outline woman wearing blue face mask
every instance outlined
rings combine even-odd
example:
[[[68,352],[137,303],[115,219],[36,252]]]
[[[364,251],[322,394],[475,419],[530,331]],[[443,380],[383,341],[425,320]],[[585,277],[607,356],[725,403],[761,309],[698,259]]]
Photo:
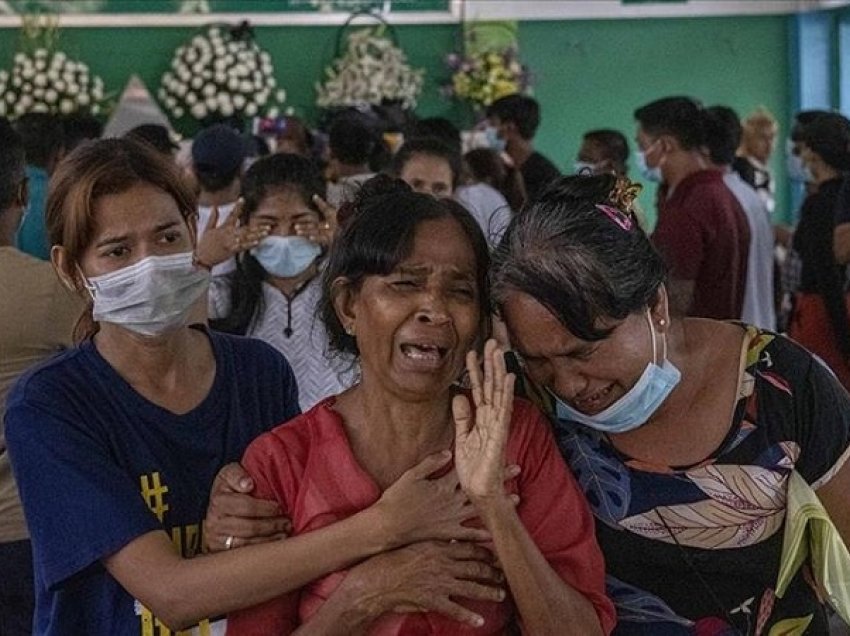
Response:
[[[259,338],[270,344],[287,357],[298,379],[300,406],[307,410],[326,396],[343,391],[352,381],[351,365],[339,360],[333,361],[327,356],[327,339],[321,322],[315,319],[315,310],[320,295],[319,274],[325,250],[319,241],[328,223],[322,210],[314,199],[325,195],[325,184],[311,162],[298,155],[278,154],[258,160],[243,177],[241,209],[235,214],[242,226],[266,235],[257,245],[237,256],[237,268],[233,273],[213,279],[209,301],[211,325],[214,329]]]
[[[826,613],[811,583],[823,574],[808,560],[777,587],[783,552],[790,491],[813,490],[837,529],[833,540],[850,539],[850,466],[850,398],[830,372],[803,349],[782,337],[741,324],[669,315],[664,263],[629,210],[634,190],[610,176],[578,176],[563,179],[514,219],[495,258],[492,289],[515,349],[555,417],[558,444],[581,484],[596,518],[597,535],[606,560],[608,593],[617,606],[619,622],[614,634],[757,634],[797,624],[808,633],[826,633]]]
[[[464,497],[453,492],[447,500],[454,509],[446,515],[445,493],[432,497],[433,487],[422,478],[407,477],[390,487],[373,507],[315,533],[250,547],[234,527],[223,536],[211,532],[204,522],[209,488],[222,464],[237,460],[255,437],[298,414],[297,391],[292,371],[282,356],[262,341],[217,333],[190,323],[194,305],[203,298],[210,274],[193,262],[195,200],[171,165],[140,141],[109,139],[78,148],[65,159],[53,178],[46,215],[55,267],[63,282],[91,303],[76,346],[24,375],[9,395],[6,407],[6,440],[33,545],[36,597],[35,634],[100,635],[165,633],[195,625],[198,633],[222,633],[221,615],[301,587],[316,578],[389,548],[424,539],[475,539],[481,532],[461,526],[469,513],[457,514]],[[276,506],[258,506],[252,515],[266,537],[280,536],[286,527]],[[200,555],[207,533],[220,548],[243,548],[214,555]],[[424,477],[447,460],[429,457],[418,468]]]

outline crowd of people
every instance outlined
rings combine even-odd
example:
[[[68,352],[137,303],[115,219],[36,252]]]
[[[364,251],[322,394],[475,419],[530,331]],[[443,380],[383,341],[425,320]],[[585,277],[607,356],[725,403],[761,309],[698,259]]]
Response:
[[[288,116],[269,140],[221,123],[200,130],[183,153],[164,127],[144,123],[119,138],[101,139],[97,121],[33,114],[0,123],[0,359],[0,632],[7,634],[292,634],[669,634],[694,635],[827,634],[831,622],[850,620],[850,599],[840,566],[850,568],[850,467],[850,321],[845,267],[850,261],[850,121],[835,112],[798,112],[787,142],[788,174],[806,190],[796,227],[773,225],[777,180],[769,169],[780,127],[764,108],[741,121],[733,109],[682,96],[662,98],[634,109],[633,153],[625,133],[607,127],[585,132],[568,176],[534,147],[541,106],[529,96],[512,95],[492,103],[475,148],[448,119],[411,120],[397,148],[369,113],[342,110],[321,133]],[[654,230],[636,201],[642,186],[628,177],[630,159],[645,181],[658,182]]]

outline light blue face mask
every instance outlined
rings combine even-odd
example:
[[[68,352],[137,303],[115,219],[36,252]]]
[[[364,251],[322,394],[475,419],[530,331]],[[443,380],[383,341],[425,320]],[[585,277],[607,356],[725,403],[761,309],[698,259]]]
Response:
[[[801,183],[810,183],[815,180],[808,166],[803,161],[800,155],[794,153],[794,141],[788,140],[786,147],[786,166],[789,179]]]
[[[484,130],[488,146],[492,149],[502,153],[506,147],[506,141],[498,136],[498,131],[496,127],[492,126],[487,126]]]
[[[626,432],[638,428],[649,420],[681,380],[681,372],[666,358],[666,336],[663,340],[663,362],[660,367],[655,361],[656,341],[655,329],[647,309],[647,318],[650,329],[653,358],[633,387],[622,397],[602,411],[594,415],[587,415],[571,407],[555,395],[551,390],[547,389],[554,399],[556,406],[556,415],[561,420],[577,422],[599,431],[610,434]]]
[[[286,278],[292,278],[304,272],[314,262],[321,252],[321,246],[301,236],[279,236],[271,235],[262,240],[259,245],[251,249],[250,252],[267,272],[275,276]]]
[[[661,183],[664,179],[659,166],[652,167],[648,166],[646,158],[646,152],[638,149],[635,152],[635,159],[636,165],[641,174],[646,180],[657,183]]]
[[[582,161],[576,160],[574,163],[574,174],[579,175],[592,175],[596,174],[598,164]]]

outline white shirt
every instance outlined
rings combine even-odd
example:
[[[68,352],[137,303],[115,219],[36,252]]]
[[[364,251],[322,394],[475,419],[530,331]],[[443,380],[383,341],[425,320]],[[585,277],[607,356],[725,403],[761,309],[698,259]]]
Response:
[[[203,234],[212,214],[213,206],[206,206],[198,205],[198,221],[197,225],[198,241]],[[231,258],[217,265],[213,266],[211,270],[212,276],[221,276],[231,272],[236,268],[235,257]],[[218,205],[218,219],[216,227],[220,227],[229,217],[235,206],[235,202]]]
[[[362,184],[375,176],[375,173],[365,173],[354,175],[340,178],[337,182],[329,182],[327,185],[327,202],[334,207],[338,208],[342,203],[353,201]]]
[[[321,294],[321,276],[316,276],[290,299],[269,283],[262,283],[262,313],[255,315],[245,335],[263,340],[282,353],[291,365],[298,385],[300,408],[305,412],[326,397],[340,393],[355,383],[358,369],[350,361],[331,357],[328,352],[327,335],[322,321],[315,313]],[[212,278],[208,302],[210,319],[221,319],[230,312],[231,276]]]
[[[774,303],[774,235],[769,212],[763,200],[756,190],[747,183],[735,172],[727,171],[724,175],[724,182],[739,202],[745,213],[750,231],[750,240],[742,315],[743,322],[773,331],[777,327]]]
[[[510,221],[512,212],[510,206],[504,196],[496,189],[486,183],[477,183],[458,187],[455,191],[454,198],[469,210],[481,227],[489,246],[494,247],[498,244]]]

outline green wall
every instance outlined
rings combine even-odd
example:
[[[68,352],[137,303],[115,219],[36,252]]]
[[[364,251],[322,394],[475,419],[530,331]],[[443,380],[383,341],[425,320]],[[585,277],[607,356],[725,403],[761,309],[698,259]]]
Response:
[[[630,140],[634,137],[633,109],[665,94],[690,94],[710,105],[724,103],[745,115],[759,105],[767,106],[782,124],[781,139],[789,119],[790,88],[788,54],[788,16],[602,21],[521,22],[519,32],[521,54],[536,76],[535,95],[543,106],[543,122],[538,135],[538,147],[566,170],[570,168],[583,131],[600,126],[621,129]],[[154,92],[175,48],[197,29],[164,27],[111,29],[69,28],[62,31],[60,45],[67,53],[83,58],[111,89],[119,93],[132,69]],[[288,90],[288,103],[308,118],[315,115],[313,85],[333,56],[337,29],[329,27],[265,27],[256,29],[257,41],[273,55],[281,84]],[[441,99],[436,89],[446,78],[442,57],[458,45],[458,27],[450,25],[396,26],[398,36],[413,65],[427,68],[425,94],[418,109],[422,115],[446,115],[459,122],[468,122],[466,110]],[[0,34],[0,66],[9,66],[19,37],[15,29],[1,29]],[[641,199],[650,217],[654,218],[653,189],[649,187]],[[786,193],[779,188],[777,218],[787,217]],[[784,179],[781,146],[773,162],[780,184]]]

